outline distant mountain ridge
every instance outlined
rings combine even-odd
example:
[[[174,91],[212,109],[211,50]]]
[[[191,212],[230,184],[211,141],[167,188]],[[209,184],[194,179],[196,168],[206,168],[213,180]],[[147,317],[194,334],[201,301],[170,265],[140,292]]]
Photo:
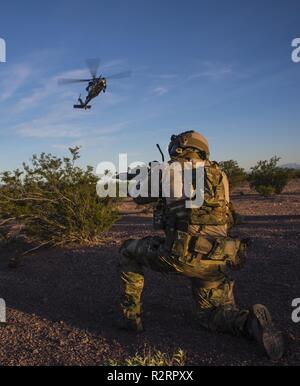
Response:
[[[300,169],[300,164],[296,163],[288,163],[286,164],[280,165],[281,168],[298,169]]]

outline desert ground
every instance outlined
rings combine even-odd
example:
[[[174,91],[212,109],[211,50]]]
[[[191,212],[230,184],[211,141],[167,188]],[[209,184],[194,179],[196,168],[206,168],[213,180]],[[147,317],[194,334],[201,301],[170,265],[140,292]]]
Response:
[[[5,249],[0,250],[0,297],[5,299],[7,306],[7,326],[0,328],[0,365],[101,365],[109,359],[122,360],[138,352],[142,354],[145,347],[160,350],[170,355],[179,348],[186,351],[186,365],[273,365],[252,342],[236,337],[202,330],[193,315],[193,304],[189,279],[177,276],[166,277],[146,270],[143,302],[145,331],[138,335],[116,329],[115,324],[118,289],[118,249],[123,240],[153,234],[151,215],[128,200],[122,206],[120,219],[105,236],[105,242],[100,246],[41,250],[23,259],[20,265],[13,269],[8,266],[12,251]],[[268,306],[277,324],[283,332],[286,344],[286,354],[276,365],[300,365],[300,324],[292,323],[292,299],[300,297],[300,180],[293,180],[280,196],[268,198],[260,197],[246,186],[232,194],[232,199],[237,210],[244,218],[243,224],[237,226],[234,232],[243,237],[250,237],[253,241],[246,266],[232,275],[236,278],[235,295],[240,308],[256,303],[262,303]]]

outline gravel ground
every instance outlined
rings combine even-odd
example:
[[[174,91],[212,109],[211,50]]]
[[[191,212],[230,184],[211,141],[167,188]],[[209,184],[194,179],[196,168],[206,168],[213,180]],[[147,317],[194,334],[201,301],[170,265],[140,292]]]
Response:
[[[107,235],[105,244],[97,247],[49,250],[41,251],[25,258],[17,269],[8,268],[9,252],[4,250],[0,251],[0,296],[6,300],[8,325],[0,329],[0,365],[101,365],[110,358],[119,359],[127,357],[138,351],[142,353],[145,346],[158,349],[171,354],[179,347],[186,351],[188,365],[269,365],[273,364],[262,355],[254,344],[240,338],[206,332],[198,327],[192,313],[193,308],[189,280],[179,277],[166,277],[147,270],[145,290],[143,299],[145,332],[138,335],[117,330],[114,325],[118,289],[117,262],[118,247],[127,237],[142,237],[153,233],[151,229],[151,217],[145,212],[138,212],[133,204],[125,203],[123,207],[124,215]],[[245,222],[236,229],[237,234],[252,238],[253,242],[246,267],[235,274],[236,280],[235,290],[237,302],[242,308],[254,303],[264,303],[269,307],[278,325],[284,332],[287,348],[285,357],[276,364],[283,365],[300,365],[300,323],[296,324],[291,321],[291,301],[300,295],[299,231],[300,227],[300,181],[292,181],[280,197],[262,198],[245,187],[232,195],[236,209],[245,217]]]

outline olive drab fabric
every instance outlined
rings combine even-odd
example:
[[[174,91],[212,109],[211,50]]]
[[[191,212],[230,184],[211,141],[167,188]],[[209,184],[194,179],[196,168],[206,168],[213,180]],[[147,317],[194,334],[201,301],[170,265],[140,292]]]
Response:
[[[227,214],[226,185],[226,181],[224,178],[224,174],[216,163],[207,160],[205,163],[204,195],[204,200],[203,204],[200,208],[191,210],[191,224],[208,225],[225,225],[227,222]]]
[[[158,272],[184,275],[192,282],[192,294],[196,308],[196,315],[200,325],[210,330],[239,334],[243,333],[248,315],[248,310],[239,310],[235,304],[233,292],[234,283],[230,276],[230,269],[242,266],[245,260],[246,252],[246,243],[236,238],[229,237],[228,231],[233,224],[229,195],[229,186],[227,177],[217,164],[208,159],[208,143],[203,147],[203,138],[191,132],[184,132],[183,139],[176,136],[172,139],[169,147],[171,156],[171,162],[202,161],[204,165],[204,198],[202,206],[190,209],[185,206],[186,199],[157,199],[157,207],[154,213],[154,221],[159,229],[164,229],[165,237],[148,237],[141,239],[130,239],[123,244],[120,251],[121,300],[120,304],[123,317],[129,320],[135,320],[141,317],[142,295],[144,284],[144,269],[148,268]],[[181,146],[179,151],[173,152],[175,146]],[[142,199],[138,197],[137,202],[142,204]]]

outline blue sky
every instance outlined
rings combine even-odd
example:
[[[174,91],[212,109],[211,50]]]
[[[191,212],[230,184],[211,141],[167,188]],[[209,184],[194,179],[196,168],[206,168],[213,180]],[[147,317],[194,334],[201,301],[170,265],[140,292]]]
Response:
[[[0,12],[0,37],[7,41],[7,62],[0,65],[0,170],[18,167],[34,153],[49,152],[59,155],[65,154],[69,146],[82,145],[81,165],[90,164],[95,166],[102,161],[116,161],[119,152],[128,152],[130,161],[160,159],[155,146],[158,141],[165,149],[171,134],[189,129],[200,130],[210,141],[212,158],[218,160],[235,159],[247,169],[259,159],[266,159],[276,154],[282,157],[282,163],[299,162],[300,124],[299,106],[300,96],[300,63],[292,63],[291,56],[293,39],[300,36],[300,2],[296,0],[269,1],[177,0],[94,0],[10,1],[2,0]],[[109,82],[107,93],[95,99],[91,111],[75,111],[72,107],[80,92],[84,91],[83,84],[59,86],[56,79],[63,76],[88,76],[84,61],[92,57],[101,57],[103,75],[131,69],[133,73],[130,78]]]

